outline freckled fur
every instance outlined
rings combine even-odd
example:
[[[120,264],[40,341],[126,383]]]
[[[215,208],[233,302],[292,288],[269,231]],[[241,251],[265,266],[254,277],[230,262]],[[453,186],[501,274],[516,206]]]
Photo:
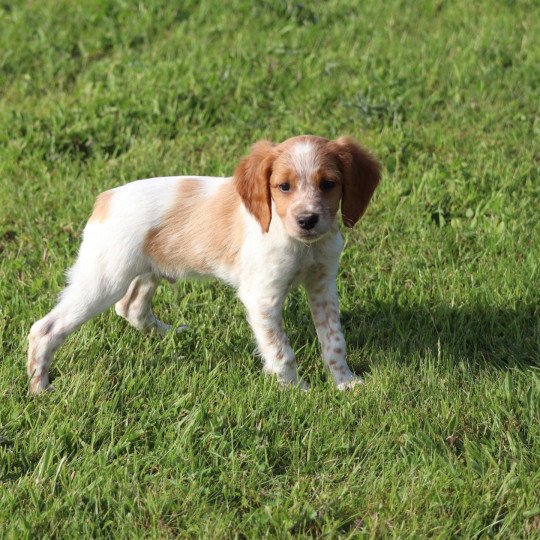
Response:
[[[114,304],[117,313],[138,329],[165,332],[171,328],[157,319],[151,311],[151,299],[162,278],[172,281],[193,276],[215,276],[235,287],[247,313],[266,372],[274,375],[283,384],[298,383],[295,356],[283,329],[282,316],[283,303],[291,287],[301,283],[305,286],[324,361],[338,388],[346,389],[362,382],[350,371],[345,358],[345,341],[340,326],[336,279],[343,242],[336,219],[340,204],[345,224],[350,227],[363,213],[379,180],[378,164],[369,154],[350,139],[333,141],[313,136],[300,136],[276,145],[264,140],[254,145],[251,154],[240,161],[231,178],[192,177],[164,177],[136,181],[103,193],[97,198],[94,210],[85,228],[77,260],[68,273],[68,283],[53,310],[31,327],[29,338],[27,371],[31,378],[30,391],[35,394],[49,389],[49,364],[66,337],[92,317]],[[300,228],[297,217],[304,213],[316,213],[320,219],[309,233]],[[335,183],[330,190],[323,190],[320,183],[326,179]],[[285,182],[291,183],[291,193],[285,193],[278,187]]]

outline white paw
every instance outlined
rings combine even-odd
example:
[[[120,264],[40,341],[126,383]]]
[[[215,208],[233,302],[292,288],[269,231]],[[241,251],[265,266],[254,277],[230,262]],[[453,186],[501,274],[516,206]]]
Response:
[[[360,377],[355,377],[351,379],[350,380],[339,383],[336,385],[339,390],[344,391],[353,389],[354,387],[361,386],[364,384],[364,380]]]
[[[55,390],[54,386],[48,383],[45,383],[31,379],[29,387],[29,394],[36,396],[43,394],[45,394],[56,391]]]
[[[292,380],[281,379],[278,375],[278,381],[280,385],[285,388],[299,389],[306,392],[310,390],[310,385],[304,379]]]

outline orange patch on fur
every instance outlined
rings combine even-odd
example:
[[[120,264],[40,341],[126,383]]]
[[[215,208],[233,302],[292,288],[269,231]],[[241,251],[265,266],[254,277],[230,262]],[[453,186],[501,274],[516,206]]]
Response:
[[[234,175],[234,180],[236,189],[246,208],[255,218],[261,226],[263,232],[268,232],[271,219],[271,198],[269,186],[269,181],[272,170],[272,164],[276,154],[273,151],[274,145],[268,141],[260,141],[252,147],[250,155],[243,158],[235,170]]]
[[[241,211],[241,200],[232,183],[227,183],[219,187],[215,193],[210,196],[204,193],[205,185],[195,179],[187,179],[179,181],[176,199],[164,218],[162,225],[149,231],[144,242],[144,250],[165,275],[174,276],[189,271],[205,274],[213,273],[217,267],[233,268],[237,263],[243,239],[243,221]]]
[[[107,219],[109,212],[109,208],[111,199],[113,195],[113,190],[109,190],[100,194],[97,198],[93,208],[93,211],[89,219],[90,222],[98,222],[102,223]]]

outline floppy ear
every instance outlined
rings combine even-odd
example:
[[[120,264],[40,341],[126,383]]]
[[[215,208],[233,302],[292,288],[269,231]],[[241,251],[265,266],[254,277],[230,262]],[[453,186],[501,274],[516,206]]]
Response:
[[[268,232],[271,219],[271,209],[270,178],[272,171],[272,167],[275,157],[274,147],[275,145],[268,141],[259,141],[252,147],[251,154],[243,158],[235,169],[234,176],[235,186],[246,208],[255,218],[259,223],[263,232]]]
[[[380,166],[376,159],[367,151],[357,144],[351,137],[341,137],[335,141],[338,156],[342,166],[343,174],[343,191],[341,207],[343,223],[348,227],[353,227],[364,213],[375,190],[380,180]]]

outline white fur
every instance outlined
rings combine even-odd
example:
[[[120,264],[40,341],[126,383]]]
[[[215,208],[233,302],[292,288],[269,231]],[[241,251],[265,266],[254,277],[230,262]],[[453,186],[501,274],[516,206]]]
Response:
[[[218,190],[218,189],[231,179],[228,178],[214,177],[197,177],[201,183],[203,187],[203,193],[209,197],[215,194]]]
[[[54,353],[67,336],[92,317],[116,303],[117,313],[141,330],[167,331],[169,327],[157,319],[151,311],[151,299],[162,275],[144,251],[143,244],[148,231],[160,225],[174,201],[179,185],[186,177],[165,177],[137,181],[114,189],[106,220],[90,221],[85,228],[78,259],[68,274],[68,284],[55,308],[47,315],[33,325],[29,337],[28,373],[31,378],[31,392],[38,393],[49,388],[48,368]],[[305,243],[290,236],[275,211],[267,234],[262,233],[260,225],[243,206],[244,235],[238,266],[216,268],[214,274],[236,288],[240,299],[244,304],[263,359],[265,371],[276,375],[281,382],[287,384],[298,382],[294,354],[282,326],[282,307],[289,289],[299,283],[305,284],[325,363],[339,388],[345,388],[362,381],[351,373],[345,359],[345,341],[340,328],[337,291],[335,283],[343,242],[336,223],[326,235],[313,243]],[[310,144],[302,144],[293,152],[300,170],[307,174],[316,161]],[[196,177],[204,186],[204,196],[215,196],[219,187],[232,182],[231,178]],[[191,275],[190,268],[178,268],[178,276]]]
[[[291,154],[292,162],[299,176],[301,184],[304,188],[309,181],[310,177],[316,170],[318,165],[317,154],[311,142],[300,142],[295,144],[291,150]]]

